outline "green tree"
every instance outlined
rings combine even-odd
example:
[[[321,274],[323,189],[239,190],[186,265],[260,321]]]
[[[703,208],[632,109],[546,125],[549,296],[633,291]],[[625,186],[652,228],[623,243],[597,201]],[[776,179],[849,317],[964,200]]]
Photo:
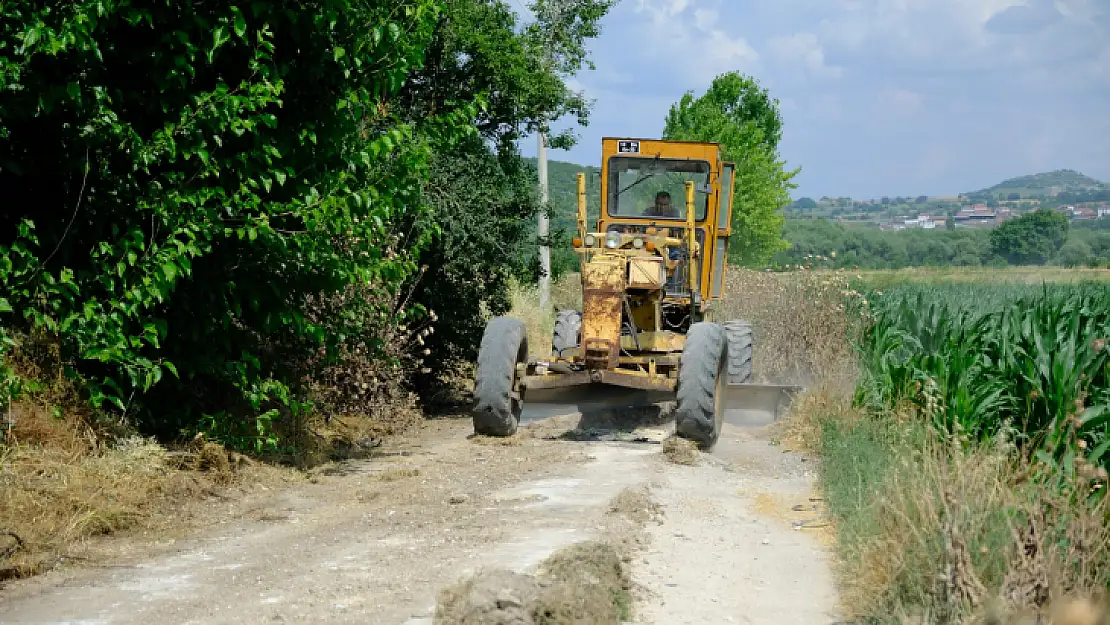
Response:
[[[798,199],[793,202],[793,207],[804,211],[809,210],[815,209],[818,205],[816,201],[811,198],[807,197],[803,197]]]
[[[990,235],[991,250],[998,256],[1013,264],[1045,264],[1061,249],[1068,237],[1069,223],[1067,216],[1062,213],[1049,209],[1039,209],[1012,220],[1007,221],[995,228]]]
[[[0,196],[35,198],[33,203],[6,202],[0,212],[0,326],[54,336],[93,404],[111,416],[168,436],[200,428],[236,445],[274,443],[268,420],[303,410],[312,381],[355,352],[374,362],[388,362],[393,329],[417,322],[422,311],[404,303],[399,287],[417,271],[416,256],[436,229],[419,194],[431,157],[471,131],[477,106],[472,101],[405,121],[388,107],[420,63],[442,8],[436,0],[382,0],[251,3],[75,0],[57,5],[18,0],[4,4],[0,33]]]
[[[1059,264],[1068,267],[1075,267],[1093,263],[1095,259],[1093,251],[1090,245],[1084,241],[1069,239],[1060,249],[1056,259]]]
[[[471,102],[486,104],[474,122],[480,135],[434,156],[425,195],[440,231],[419,260],[427,268],[414,288],[413,301],[442,314],[435,335],[424,340],[430,351],[428,363],[436,372],[450,367],[455,360],[473,361],[484,329],[483,310],[497,316],[508,311],[510,278],[529,280],[538,278],[536,215],[543,207],[538,196],[536,169],[519,156],[515,142],[526,134],[547,129],[553,121],[568,114],[584,125],[588,120],[591,104],[567,86],[568,78],[589,64],[585,42],[599,33],[599,21],[614,4],[613,0],[537,0],[529,5],[537,21],[521,26],[509,0],[448,0],[437,23],[422,67],[414,71],[399,100],[404,118],[412,121]],[[554,147],[569,147],[576,140],[571,130],[549,138]],[[436,385],[434,374],[419,379],[422,388]],[[558,247],[569,247],[569,235],[553,243]]]
[[[776,253],[790,246],[782,237],[784,218],[781,211],[790,201],[789,192],[797,186],[792,181],[800,170],[787,171],[777,151],[782,135],[782,121],[777,101],[753,78],[734,71],[717,77],[701,97],[688,92],[670,109],[665,121],[663,139],[718,142],[722,147],[723,158],[737,163],[736,183],[733,190],[733,239],[729,252],[736,262],[751,265],[765,263]]]

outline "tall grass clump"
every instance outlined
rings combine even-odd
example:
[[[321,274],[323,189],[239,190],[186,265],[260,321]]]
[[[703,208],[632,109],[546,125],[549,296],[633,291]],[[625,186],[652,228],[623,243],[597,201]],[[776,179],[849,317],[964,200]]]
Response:
[[[1038,447],[1059,456],[1066,450],[1069,436],[1097,449],[1106,441],[1110,411],[1110,378],[1106,340],[1110,335],[1110,288],[1088,284],[1066,287],[984,289],[980,296],[966,287],[905,287],[894,293],[872,297],[871,311],[860,341],[863,374],[856,399],[873,410],[891,409],[906,403],[927,414],[942,431],[963,433],[977,440],[987,440],[1008,424],[1016,428],[1017,441],[1023,448]]]
[[[512,303],[509,316],[522,320],[526,326],[530,352],[533,357],[546,357],[551,354],[552,338],[556,315],[559,310],[582,310],[581,278],[579,273],[567,273],[552,281],[550,288],[550,299],[547,306],[540,306],[540,292],[537,285],[514,282],[510,290]]]
[[[1001,606],[1000,612],[1041,613],[1069,597],[1105,595],[1110,577],[1110,502],[1106,497],[1108,387],[1105,339],[1110,333],[1110,290],[1092,283],[1064,285],[903,283],[862,290],[860,329],[855,342],[859,375],[851,403],[816,416],[821,428],[816,446],[822,455],[821,483],[837,530],[837,564],[844,608],[861,623],[1023,622],[1004,620],[975,621],[987,607]]]
[[[848,276],[841,273],[816,274],[807,272],[787,273],[758,272],[730,266],[726,275],[725,298],[711,312],[711,318],[719,322],[742,319],[752,324],[754,337],[753,376],[758,382],[796,384],[807,386],[833,384],[850,386],[855,376],[851,347],[857,319],[852,313],[860,298],[846,298],[850,293]]]

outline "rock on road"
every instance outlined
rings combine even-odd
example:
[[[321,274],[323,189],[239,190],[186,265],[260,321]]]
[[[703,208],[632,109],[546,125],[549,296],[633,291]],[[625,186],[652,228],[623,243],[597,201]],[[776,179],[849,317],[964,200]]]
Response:
[[[371,460],[348,461],[320,474],[315,482],[257,496],[253,504],[170,545],[134,543],[106,565],[60,570],[10,585],[0,592],[0,623],[171,624],[316,622],[404,625],[431,624],[437,590],[482,567],[496,566],[527,572],[557,549],[596,536],[610,524],[609,503],[627,487],[646,487],[662,509],[661,520],[644,525],[645,540],[632,559],[636,622],[666,625],[726,623],[827,625],[836,621],[836,599],[825,549],[809,529],[794,529],[789,521],[817,514],[791,511],[791,506],[810,501],[812,468],[803,458],[772,445],[765,431],[726,427],[719,446],[694,467],[665,463],[658,444],[667,434],[665,425],[614,432],[586,428],[575,415],[545,419],[522,427],[522,435],[509,441],[470,439],[469,419],[432,420],[414,433],[388,443],[390,453]]]

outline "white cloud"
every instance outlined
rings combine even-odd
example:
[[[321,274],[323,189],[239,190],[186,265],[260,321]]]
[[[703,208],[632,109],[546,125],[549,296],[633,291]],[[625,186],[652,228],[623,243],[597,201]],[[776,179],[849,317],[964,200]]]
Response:
[[[823,78],[840,78],[843,68],[827,65],[823,48],[817,36],[809,32],[803,32],[792,35],[773,37],[768,42],[770,52],[779,59],[786,63],[805,70],[811,76]]]
[[[621,3],[604,22],[602,38],[592,45],[598,69],[579,78],[597,105],[589,127],[577,129],[583,141],[563,158],[591,164],[597,158],[597,143],[603,135],[657,136],[669,106],[689,89],[702,94],[714,76],[733,69],[752,74],[777,97],[786,120],[782,156],[803,168],[798,194],[814,196],[848,194],[862,196],[950,193],[988,186],[1005,177],[1066,166],[1110,180],[1110,144],[1090,139],[1110,135],[1110,120],[1104,106],[1110,95],[1110,0],[720,0],[635,0]]]
[[[657,24],[664,23],[670,18],[674,17],[684,12],[692,0],[639,0],[636,12],[638,13],[647,12],[651,17],[653,22]]]
[[[649,54],[656,58],[664,59],[672,69],[700,83],[706,82],[722,72],[734,70],[750,70],[758,63],[760,56],[743,36],[732,35],[723,29],[719,12],[705,0],[640,0],[635,13],[646,13],[650,18],[650,27],[644,39],[660,43],[648,46]]]
[[[1013,6],[1023,5],[1026,0],[871,0],[852,2],[834,1],[829,6],[835,10],[822,21],[819,30],[820,42],[840,52],[878,54],[888,58],[931,63],[962,63],[974,58],[992,41],[985,31],[986,23],[997,14]]]

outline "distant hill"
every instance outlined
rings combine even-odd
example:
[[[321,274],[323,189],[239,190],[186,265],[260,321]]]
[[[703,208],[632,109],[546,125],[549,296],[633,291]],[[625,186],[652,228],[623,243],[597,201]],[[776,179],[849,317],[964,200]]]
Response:
[[[997,198],[999,194],[1008,195],[1015,192],[1023,197],[1047,197],[1054,196],[1060,193],[1068,193],[1109,190],[1110,184],[1090,177],[1076,171],[1067,169],[1053,171],[1016,177],[1006,180],[988,188],[964,194],[970,197],[992,196]]]

